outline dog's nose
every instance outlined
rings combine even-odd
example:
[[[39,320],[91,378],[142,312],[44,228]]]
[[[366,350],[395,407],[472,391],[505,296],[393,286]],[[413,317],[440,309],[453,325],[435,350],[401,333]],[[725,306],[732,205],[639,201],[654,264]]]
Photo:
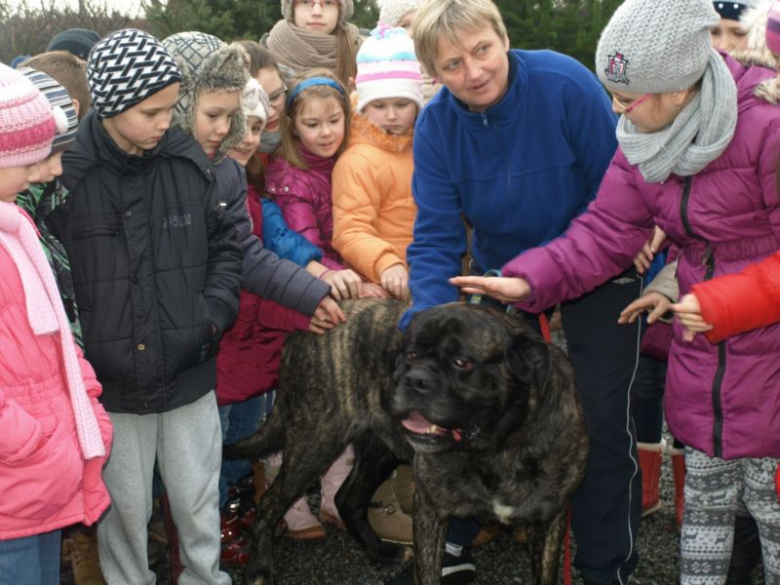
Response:
[[[418,374],[408,373],[405,378],[405,385],[408,389],[420,394],[426,392],[430,387],[430,381],[427,376]]]

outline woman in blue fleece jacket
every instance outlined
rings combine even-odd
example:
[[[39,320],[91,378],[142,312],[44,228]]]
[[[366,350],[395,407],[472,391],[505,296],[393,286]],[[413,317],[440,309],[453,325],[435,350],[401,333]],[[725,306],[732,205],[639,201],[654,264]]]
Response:
[[[615,135],[616,120],[607,96],[595,76],[572,58],[550,51],[510,50],[506,29],[496,6],[489,0],[424,0],[412,29],[416,52],[426,71],[445,86],[420,114],[415,128],[413,194],[419,210],[408,255],[413,306],[400,322],[403,329],[419,310],[459,299],[459,292],[447,279],[459,274],[468,244],[464,219],[472,227],[471,270],[475,275],[499,268],[523,251],[558,237],[593,199],[617,146]],[[562,317],[592,446],[585,481],[573,500],[573,527],[578,544],[575,565],[588,583],[625,583],[637,560],[634,547],[641,509],[641,484],[636,457],[636,441],[629,409],[629,393],[638,353],[639,327],[623,328],[616,323],[624,302],[641,292],[641,280],[635,272],[623,274],[592,293],[562,306]],[[476,569],[458,546],[470,544],[475,526],[451,518],[445,566],[460,579]],[[519,313],[538,329],[538,315]]]

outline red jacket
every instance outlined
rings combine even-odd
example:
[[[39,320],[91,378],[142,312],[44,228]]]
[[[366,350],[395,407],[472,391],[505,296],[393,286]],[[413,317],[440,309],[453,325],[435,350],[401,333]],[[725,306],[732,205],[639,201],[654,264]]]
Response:
[[[217,361],[217,384],[216,391],[218,404],[222,406],[247,400],[273,389],[278,385],[278,374],[282,349],[288,334],[297,329],[308,330],[311,317],[260,297],[243,289],[240,294],[240,307],[238,316],[232,328],[228,329],[221,340]],[[252,232],[262,240],[263,232],[263,219],[261,202],[257,196],[247,196],[247,207],[253,225]]]
[[[724,276],[695,285],[691,288],[700,303],[703,320],[715,327],[705,335],[713,343],[717,343],[728,337],[780,321],[780,252],[776,252],[761,262],[751,265],[741,272]]]

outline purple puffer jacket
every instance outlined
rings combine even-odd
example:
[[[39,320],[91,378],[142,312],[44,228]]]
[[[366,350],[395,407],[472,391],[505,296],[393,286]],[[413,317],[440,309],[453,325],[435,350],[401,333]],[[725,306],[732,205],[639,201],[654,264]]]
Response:
[[[266,171],[266,189],[273,197],[281,209],[289,228],[305,237],[324,252],[321,263],[333,270],[343,270],[339,255],[332,245],[333,225],[331,177],[336,158],[322,158],[301,147],[301,154],[309,169],[298,169],[282,158],[276,158],[269,165]]]
[[[629,266],[636,252],[649,237],[654,223],[665,231],[672,243],[680,247],[678,277],[681,295],[687,293],[693,284],[723,274],[737,272],[780,248],[780,201],[775,178],[780,152],[780,108],[752,96],[753,87],[775,73],[759,67],[745,67],[727,56],[726,61],[736,81],[739,94],[739,116],[734,138],[723,154],[692,178],[688,190],[684,178],[673,176],[662,183],[648,184],[618,149],[603,180],[598,195],[585,214],[576,219],[565,234],[544,247],[531,250],[508,263],[502,270],[505,276],[520,276],[528,280],[533,293],[519,308],[537,312],[566,299],[578,297]],[[714,346],[701,334],[692,342],[683,342],[681,325],[676,321],[669,361],[665,401],[666,418],[672,434],[683,443],[710,455],[728,459],[740,457],[780,457],[780,324],[732,337]],[[614,307],[616,320],[622,307]]]

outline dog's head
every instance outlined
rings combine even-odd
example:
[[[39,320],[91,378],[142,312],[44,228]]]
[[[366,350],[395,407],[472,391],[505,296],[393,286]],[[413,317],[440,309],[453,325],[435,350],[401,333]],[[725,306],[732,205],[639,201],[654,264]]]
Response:
[[[411,446],[419,452],[436,452],[466,448],[473,450],[494,448],[506,439],[507,435],[518,430],[546,384],[551,372],[549,349],[540,337],[518,320],[494,309],[471,305],[453,303],[426,310],[415,317],[405,334],[396,365],[394,379],[395,387],[389,404],[391,416],[397,420]]]

